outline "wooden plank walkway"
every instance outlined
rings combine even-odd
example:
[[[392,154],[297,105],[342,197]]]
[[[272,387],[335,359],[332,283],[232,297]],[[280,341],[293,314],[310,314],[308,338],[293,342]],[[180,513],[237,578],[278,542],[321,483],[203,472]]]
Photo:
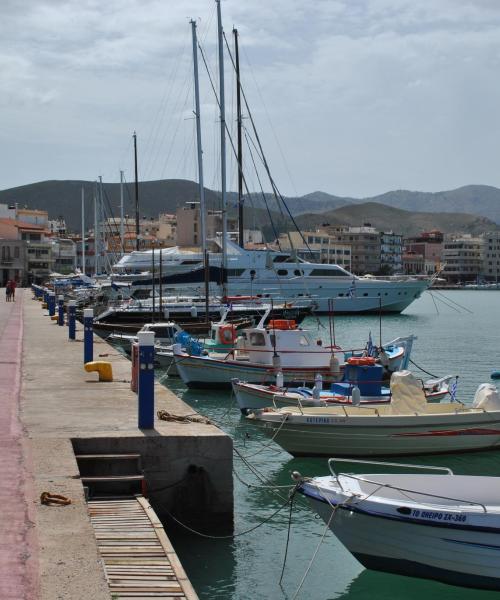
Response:
[[[132,598],[136,600],[169,599],[197,600],[197,596],[189,581],[165,532],[161,523],[147,500],[140,495],[133,498],[102,500],[92,500],[88,502],[89,515],[94,528],[100,554],[102,558],[112,599]]]

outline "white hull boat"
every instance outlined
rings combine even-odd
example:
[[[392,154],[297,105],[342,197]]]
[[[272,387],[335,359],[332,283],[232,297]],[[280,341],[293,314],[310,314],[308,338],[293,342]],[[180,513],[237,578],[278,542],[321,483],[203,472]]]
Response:
[[[454,475],[449,469],[447,474],[398,473],[394,474],[364,474],[334,473],[331,459],[329,463],[332,475],[301,480],[299,489],[335,535],[356,559],[366,568],[409,576],[435,580],[454,585],[500,591],[500,572],[498,565],[500,546],[500,477]],[[391,467],[408,467],[432,470],[430,466],[398,465],[387,463]]]
[[[289,453],[295,456],[394,456],[459,452],[494,448],[500,446],[500,399],[493,403],[491,408],[486,405],[469,407],[457,402],[433,404],[427,402],[420,383],[407,371],[393,374],[391,381],[392,398],[390,404],[370,407],[365,405],[352,406],[302,407],[271,408],[251,413],[246,417],[263,426],[264,432]]]
[[[279,302],[309,299],[315,301],[317,313],[327,314],[333,310],[335,314],[388,313],[400,313],[427,289],[433,281],[429,278],[423,279],[400,277],[380,279],[372,277],[357,277],[338,265],[308,262],[295,257],[289,253],[270,250],[245,250],[227,239],[227,252],[226,287],[228,295],[258,295]],[[165,273],[170,274],[162,279],[164,289],[187,294],[204,294],[204,283],[203,254],[183,251],[178,248],[161,249]],[[152,287],[151,268],[151,251],[140,251],[127,254],[114,266],[113,280],[128,282],[135,288]],[[210,253],[210,271],[220,271],[214,281],[222,281],[221,253]],[[214,290],[220,286],[213,284]]]
[[[244,382],[236,379],[232,381],[232,388],[239,408],[245,414],[249,411],[272,407],[301,406],[325,406],[343,404],[352,404],[352,396],[331,391],[321,391],[318,398],[315,398],[313,389],[304,387],[296,388],[280,388],[275,385],[264,385]],[[426,396],[427,402],[441,402],[449,393],[449,382],[453,377],[449,376],[436,380],[430,380],[424,383],[424,392]],[[360,395],[361,404],[388,404],[391,399],[390,388],[383,386],[380,395]]]

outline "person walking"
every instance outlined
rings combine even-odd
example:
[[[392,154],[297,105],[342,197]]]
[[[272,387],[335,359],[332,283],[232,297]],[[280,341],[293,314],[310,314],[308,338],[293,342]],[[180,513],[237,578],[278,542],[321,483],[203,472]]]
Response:
[[[11,286],[11,280],[8,280],[6,284],[6,302],[10,302],[11,300],[12,289]]]
[[[15,302],[15,292],[17,284],[15,279],[13,279],[10,281],[11,285],[11,300]]]

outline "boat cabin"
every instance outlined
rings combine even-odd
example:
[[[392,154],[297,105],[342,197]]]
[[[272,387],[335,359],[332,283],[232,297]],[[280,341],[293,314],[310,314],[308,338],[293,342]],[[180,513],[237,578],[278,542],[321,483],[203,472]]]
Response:
[[[269,366],[277,369],[282,368],[298,368],[311,367],[328,368],[331,357],[331,348],[323,346],[322,340],[314,337],[311,331],[297,327],[295,321],[289,320],[271,320],[267,325],[253,328],[248,328],[239,333],[236,343],[235,360],[246,360],[252,363]],[[337,358],[342,361],[343,353],[336,353]]]

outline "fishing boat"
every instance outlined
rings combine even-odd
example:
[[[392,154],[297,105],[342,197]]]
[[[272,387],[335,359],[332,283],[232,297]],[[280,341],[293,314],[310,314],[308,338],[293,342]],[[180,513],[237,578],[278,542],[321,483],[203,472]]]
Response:
[[[378,406],[354,405],[345,406],[268,408],[250,413],[247,418],[263,427],[263,431],[288,452],[295,456],[394,456],[459,452],[494,448],[500,445],[500,399],[497,392],[486,388],[487,398],[478,390],[472,407],[458,402],[438,403],[428,403],[420,382],[408,371],[393,373],[390,384],[392,396],[390,403]]]
[[[359,460],[354,462],[370,464],[406,472],[354,474],[350,472],[336,472],[333,458],[328,463],[331,475],[303,480],[297,472],[294,477],[299,483],[298,491],[307,497],[312,507],[351,554],[366,568],[390,573],[435,580],[454,585],[500,591],[500,572],[498,568],[498,553],[500,546],[500,477],[456,475],[449,469],[424,465],[409,465]],[[417,470],[426,470],[425,475]]]
[[[382,366],[364,367],[354,367],[370,377],[364,381],[357,376],[353,377],[351,373],[347,374],[344,369],[344,380],[340,383],[334,383],[329,390],[317,390],[305,386],[293,388],[279,387],[273,384],[269,385],[254,384],[232,379],[232,388],[237,403],[242,413],[246,414],[250,411],[269,407],[304,406],[325,406],[343,404],[352,404],[358,401],[362,404],[388,404],[391,400],[391,392],[390,387],[382,384]],[[455,377],[450,375],[437,379],[431,379],[423,382],[423,389],[427,402],[441,402],[449,393],[449,384]],[[359,396],[353,399],[353,391],[357,387],[359,391]]]
[[[142,332],[153,332],[155,335],[155,346],[166,346],[174,343],[176,334],[183,331],[179,325],[171,321],[163,322],[147,323],[139,330]],[[122,348],[126,353],[130,355],[131,344],[138,340],[137,335],[129,334],[118,332],[113,332],[105,339],[114,345]]]

